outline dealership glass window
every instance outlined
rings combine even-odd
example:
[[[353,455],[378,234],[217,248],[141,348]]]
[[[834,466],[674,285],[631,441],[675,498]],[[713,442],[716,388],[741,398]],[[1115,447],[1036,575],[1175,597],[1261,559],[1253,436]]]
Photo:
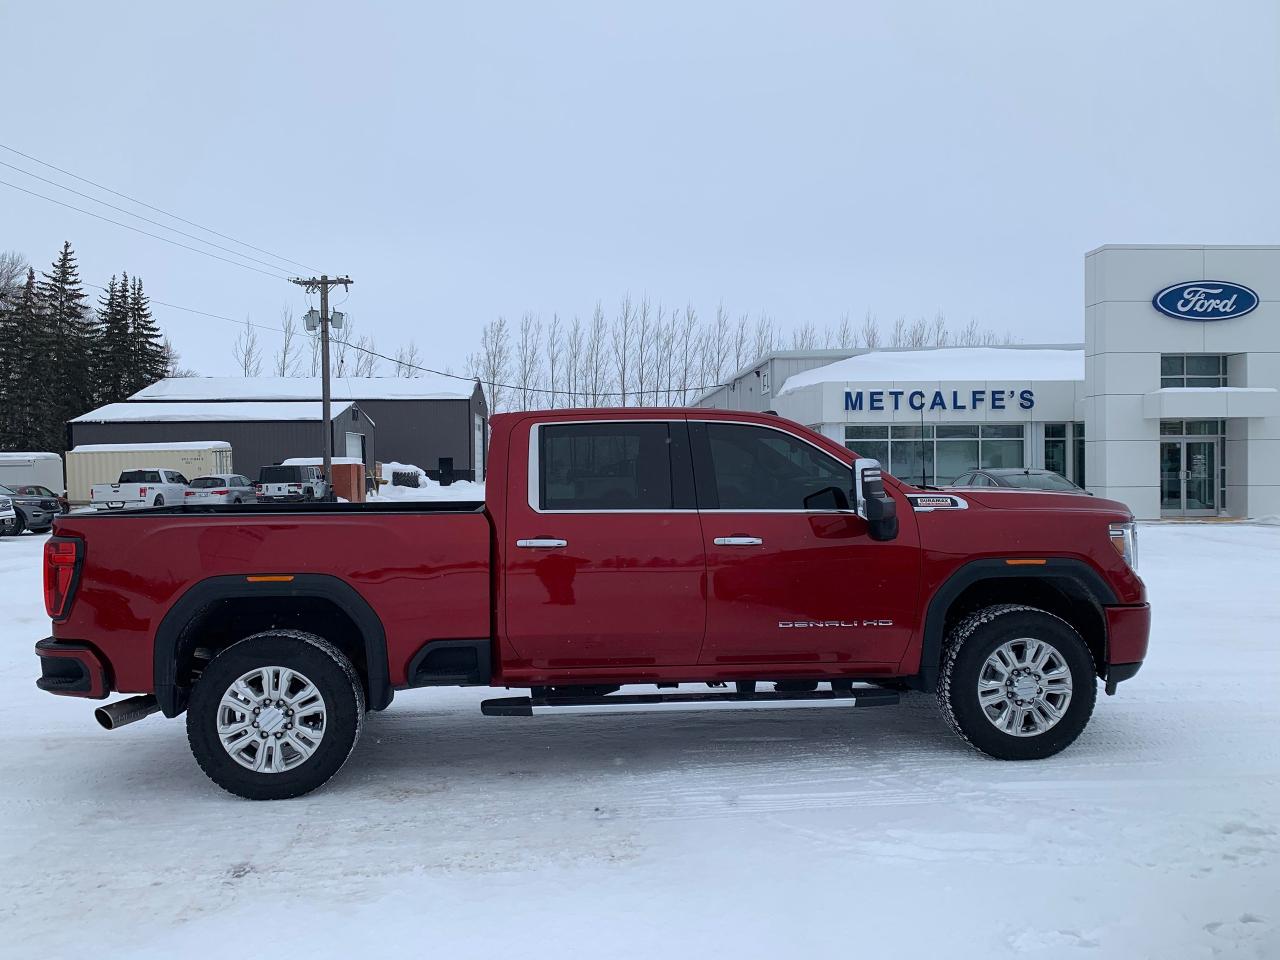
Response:
[[[889,426],[845,426],[845,446],[862,457],[877,459],[885,469],[889,470]]]
[[[1044,428],[1044,468],[1066,477],[1068,472],[1067,439],[1067,425],[1063,423],[1045,423]]]
[[[1086,438],[1085,426],[1084,422],[1073,422],[1072,427],[1072,453],[1071,478],[1080,488],[1085,488],[1086,469],[1085,468],[1086,446],[1085,442]]]
[[[1161,357],[1161,388],[1204,387],[1224,387],[1228,385],[1227,355],[1212,354],[1166,354]]]
[[[931,424],[919,425],[895,424],[891,426],[851,425],[845,428],[845,445],[862,455],[879,459],[893,475],[912,483],[949,484],[965,473],[984,467],[1024,467],[1024,426],[1020,424]]]

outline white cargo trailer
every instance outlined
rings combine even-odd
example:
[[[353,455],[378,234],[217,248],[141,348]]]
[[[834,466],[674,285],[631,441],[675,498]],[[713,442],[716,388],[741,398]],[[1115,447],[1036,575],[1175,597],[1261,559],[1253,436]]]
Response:
[[[0,452],[0,485],[8,486],[23,485],[39,485],[47,488],[60,496],[65,490],[62,458],[58,454],[50,452]]]
[[[140,468],[162,468],[178,470],[190,479],[197,476],[232,472],[232,446],[224,441],[193,441],[181,443],[90,444],[77,446],[67,453],[66,462],[68,498],[74,507],[89,503],[91,487],[97,483],[114,483],[122,471]]]

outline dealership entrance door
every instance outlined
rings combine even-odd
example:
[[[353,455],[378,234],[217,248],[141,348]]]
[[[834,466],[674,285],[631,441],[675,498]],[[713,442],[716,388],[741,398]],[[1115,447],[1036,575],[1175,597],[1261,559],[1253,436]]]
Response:
[[[1217,516],[1223,504],[1222,447],[1222,421],[1206,420],[1202,421],[1162,421],[1160,451],[1161,491],[1161,514],[1170,517]]]

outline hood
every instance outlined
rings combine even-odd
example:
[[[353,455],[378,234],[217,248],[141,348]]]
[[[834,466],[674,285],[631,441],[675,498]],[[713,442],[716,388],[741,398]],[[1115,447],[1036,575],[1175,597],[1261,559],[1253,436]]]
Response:
[[[1059,512],[1075,512],[1109,516],[1117,520],[1128,520],[1133,518],[1128,506],[1118,501],[1071,492],[1056,492],[992,487],[948,490],[948,494],[959,496],[969,502],[989,509],[1004,510],[1019,510],[1026,509]]]

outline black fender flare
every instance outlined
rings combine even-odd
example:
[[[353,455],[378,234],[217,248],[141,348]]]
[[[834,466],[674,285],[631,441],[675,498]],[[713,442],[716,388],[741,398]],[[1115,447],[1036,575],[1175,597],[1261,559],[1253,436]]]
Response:
[[[176,717],[185,707],[183,692],[177,681],[177,651],[186,629],[193,619],[212,604],[229,599],[275,597],[289,598],[314,597],[332,602],[351,618],[363,638],[367,671],[367,705],[370,710],[383,710],[391,703],[393,692],[390,682],[385,631],[379,617],[364,597],[351,585],[335,576],[324,574],[294,574],[289,580],[251,581],[244,575],[228,575],[211,577],[193,584],[166,612],[156,632],[153,651],[155,694],[165,717]]]
[[[927,605],[924,625],[920,666],[916,685],[925,692],[936,689],[940,672],[946,617],[951,606],[964,590],[981,581],[996,579],[1030,578],[1073,581],[1100,606],[1119,603],[1114,591],[1097,570],[1083,560],[1072,558],[1047,558],[1044,564],[1026,564],[1010,565],[1005,558],[985,558],[968,562],[956,570],[934,593]]]

